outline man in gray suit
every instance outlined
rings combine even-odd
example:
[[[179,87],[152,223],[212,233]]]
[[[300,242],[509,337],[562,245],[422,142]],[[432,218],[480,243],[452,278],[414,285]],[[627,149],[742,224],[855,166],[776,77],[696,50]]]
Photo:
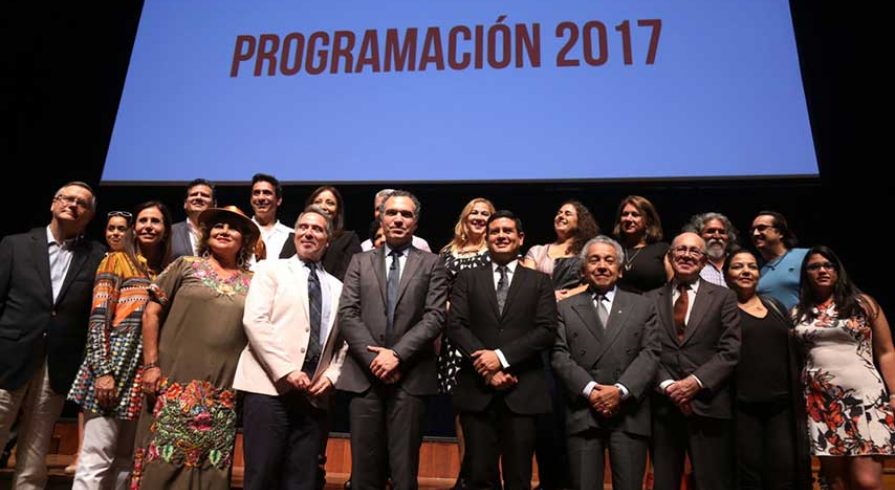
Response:
[[[187,215],[187,219],[182,222],[175,223],[172,227],[172,260],[182,256],[192,256],[196,254],[196,249],[199,238],[198,216],[203,211],[211,207],[216,207],[216,202],[214,196],[214,187],[212,183],[202,178],[197,178],[189,183],[184,201],[183,208]]]
[[[686,453],[690,458],[697,489],[722,489],[733,488],[732,390],[730,386],[730,377],[739,359],[740,343],[739,317],[736,296],[731,290],[710,283],[698,276],[706,261],[706,243],[698,234],[688,232],[677,235],[667,253],[674,272],[673,280],[667,285],[649,293],[649,297],[654,301],[659,315],[661,351],[657,379],[657,393],[653,401],[653,444],[654,490],[679,490]]]
[[[386,488],[386,467],[389,471],[395,490],[416,489],[426,397],[437,393],[434,341],[444,326],[447,291],[447,275],[439,256],[413,248],[411,241],[418,222],[420,203],[409,191],[394,191],[382,203],[381,216],[386,242],[382,248],[354,255],[347,270],[339,306],[339,327],[350,348],[336,388],[351,393],[349,408],[352,460],[352,488],[358,490]]]
[[[566,420],[570,469],[574,489],[604,488],[604,451],[609,450],[613,490],[641,489],[645,470],[649,438],[651,432],[649,395],[654,382],[660,348],[655,304],[645,297],[618,289],[616,284],[621,275],[624,250],[615,240],[602,235],[589,240],[581,250],[582,273],[589,286],[588,291],[558,303],[558,333],[552,353],[552,365],[555,373],[567,391]]]

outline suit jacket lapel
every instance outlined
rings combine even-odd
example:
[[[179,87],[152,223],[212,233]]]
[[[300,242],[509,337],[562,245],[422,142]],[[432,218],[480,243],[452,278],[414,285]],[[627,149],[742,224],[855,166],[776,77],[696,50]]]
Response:
[[[590,294],[583,293],[565,301],[576,301],[572,308],[590,333],[599,343],[601,351],[603,345],[604,337],[603,326],[600,322]]]
[[[295,296],[299,306],[303,311],[303,317],[306,322],[310,323],[309,314],[309,303],[307,287],[307,281],[302,279],[301,269],[304,265],[297,255],[293,255],[289,260],[289,269],[293,280],[291,283],[295,285],[297,297]]]
[[[374,271],[377,279],[382,297],[382,301],[384,305],[388,305],[387,294],[387,276],[385,268],[385,262],[384,247],[381,247],[370,254],[369,259],[372,262],[371,267]]]
[[[485,290],[483,291],[471,291],[467,294],[484,294],[488,299],[490,307],[490,311],[494,314],[494,318],[499,321],[501,314],[499,310],[496,293],[496,288],[494,282],[494,273],[492,264],[488,263],[486,266],[479,268],[477,281],[483,286],[479,286]]]
[[[39,280],[44,287],[49,303],[52,304],[52,287],[50,275],[48,248],[49,244],[46,235],[46,228],[37,228],[32,231],[31,236],[32,243],[31,246],[32,258]]]
[[[622,291],[617,290],[613,301],[607,324],[605,328],[603,345],[597,357],[597,361],[608,350],[623,329],[624,324],[628,316],[627,311],[628,299]]]
[[[511,310],[511,305],[514,299],[518,295],[518,291],[522,288],[525,281],[525,277],[530,271],[521,265],[521,263],[517,261],[516,267],[512,276],[506,299],[501,317]],[[496,301],[496,287],[494,289],[495,303]]]
[[[700,278],[700,284],[694,299],[694,303],[690,312],[690,316],[685,329],[684,338],[682,344],[687,343],[694,333],[699,327],[708,309],[709,304],[712,300],[713,296],[713,291],[705,285],[705,284]]]
[[[400,301],[405,291],[410,280],[417,271],[421,260],[420,252],[411,246],[407,248],[407,258],[400,276],[396,304]]]
[[[67,290],[85,263],[87,258],[89,248],[85,238],[75,246],[70,264],[65,277],[56,302],[57,303],[63,299]]]

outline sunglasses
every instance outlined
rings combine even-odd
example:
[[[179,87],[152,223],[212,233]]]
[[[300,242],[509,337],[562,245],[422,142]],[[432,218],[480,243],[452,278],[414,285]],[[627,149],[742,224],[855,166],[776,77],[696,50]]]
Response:
[[[129,222],[131,221],[133,216],[132,213],[125,211],[112,211],[107,214],[107,219],[110,219],[114,217],[121,217],[125,219],[125,220]]]

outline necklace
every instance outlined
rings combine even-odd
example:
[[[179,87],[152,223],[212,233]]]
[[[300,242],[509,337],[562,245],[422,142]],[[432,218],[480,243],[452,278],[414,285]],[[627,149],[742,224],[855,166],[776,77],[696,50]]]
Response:
[[[633,262],[637,256],[645,247],[635,248],[635,252],[629,256],[629,253],[628,249],[625,249],[625,253],[624,270],[629,272],[632,268]]]

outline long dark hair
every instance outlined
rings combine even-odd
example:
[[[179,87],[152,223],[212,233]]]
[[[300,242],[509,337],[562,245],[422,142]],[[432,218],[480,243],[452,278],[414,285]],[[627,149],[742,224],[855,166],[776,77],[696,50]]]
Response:
[[[795,310],[796,319],[813,320],[818,316],[814,309],[821,299],[817,297],[808,280],[807,264],[813,255],[820,255],[829,261],[833,266],[837,274],[837,280],[833,287],[832,299],[836,306],[837,314],[840,318],[862,317],[867,318],[871,317],[872,307],[864,298],[862,293],[850,279],[840,259],[829,247],[820,245],[810,248],[802,262],[800,274],[800,289],[799,300]]]
[[[146,209],[155,207],[161,212],[165,229],[162,244],[162,252],[155,261],[154,263],[148,263],[148,268],[157,273],[161,272],[171,261],[172,251],[172,219],[171,214],[167,207],[161,202],[156,200],[152,200],[140,204],[133,209],[133,220],[132,224],[128,230],[127,235],[124,241],[124,251],[127,256],[129,261],[138,269],[148,276],[150,274],[150,270],[146,270],[137,259],[139,247],[136,236],[135,228],[139,214]]]
[[[337,205],[336,214],[332,217],[333,229],[333,236],[337,236],[342,233],[344,224],[344,202],[341,194],[335,187],[328,185],[317,187],[310,195],[305,202],[305,208],[313,204],[318,195],[325,191],[331,192],[336,199]]]
[[[570,246],[567,248],[566,253],[573,255],[578,255],[586,242],[600,234],[599,227],[591,212],[584,204],[577,200],[572,199],[564,202],[560,207],[560,209],[567,204],[573,206],[576,211],[578,224],[573,234],[573,240]]]
[[[637,195],[629,195],[622,200],[619,205],[617,211],[613,231],[613,235],[618,241],[623,241],[621,234],[621,216],[625,206],[629,204],[634,206],[643,216],[645,221],[646,227],[644,238],[647,244],[658,242],[663,239],[663,234],[661,222],[659,215],[655,207],[647,198]]]

